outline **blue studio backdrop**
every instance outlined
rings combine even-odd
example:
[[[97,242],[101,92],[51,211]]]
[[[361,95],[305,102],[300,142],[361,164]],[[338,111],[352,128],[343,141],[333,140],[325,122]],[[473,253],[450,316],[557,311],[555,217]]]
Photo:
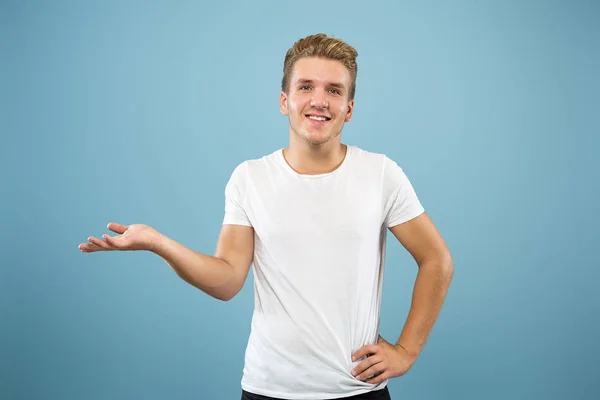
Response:
[[[212,255],[223,216],[225,185],[235,165],[288,145],[288,121],[277,109],[284,53],[299,38],[319,31],[344,39],[357,48],[359,68],[354,119],[343,129],[343,142],[388,155],[404,168],[424,205],[448,243],[454,257],[455,273],[448,297],[424,351],[409,373],[388,383],[394,399],[600,399],[599,370],[600,302],[596,290],[600,276],[597,247],[599,172],[600,3],[593,1],[329,1],[325,2],[239,1],[0,1],[1,262],[0,275],[0,399],[237,399],[253,305],[252,274],[241,293],[228,303],[215,300],[184,282],[155,254],[136,252],[82,254],[76,247],[90,236],[102,236],[109,221],[148,224],[187,246]],[[396,341],[406,317],[418,267],[397,241],[389,240],[381,322],[382,337]]]

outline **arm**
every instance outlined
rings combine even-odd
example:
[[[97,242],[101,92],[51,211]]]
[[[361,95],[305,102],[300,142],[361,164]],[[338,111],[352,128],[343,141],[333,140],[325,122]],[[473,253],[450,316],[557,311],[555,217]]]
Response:
[[[104,234],[101,239],[93,237],[88,238],[89,243],[80,244],[79,249],[85,253],[100,251],[131,250],[147,250],[153,252],[163,258],[182,279],[213,297],[224,301],[231,300],[242,288],[246,279],[253,258],[254,246],[254,231],[252,227],[237,225],[223,225],[218,240],[215,256],[206,255],[188,248],[160,233],[147,225],[137,224],[126,226],[116,223],[110,223],[107,228],[121,235],[113,237]]]
[[[241,290],[247,277],[253,257],[254,245],[254,231],[252,227],[237,225],[223,225],[221,231],[214,256],[206,255],[188,248],[165,236],[161,238],[160,244],[154,252],[166,261],[169,266],[185,281],[213,297],[225,301],[230,300]]]
[[[440,234],[428,215],[424,213],[410,221],[390,228],[390,230],[398,240],[414,258],[419,268],[413,291],[411,307],[401,334],[396,344],[403,348],[413,360],[417,358],[423,348],[443,305],[453,274],[454,267],[450,252]]]
[[[453,262],[448,248],[430,218],[425,212],[407,222],[391,227],[390,230],[398,240],[414,258],[419,268],[418,274],[415,282],[410,310],[403,329],[399,338],[394,346],[380,337],[377,344],[364,346],[353,354],[353,362],[367,356],[353,371],[353,375],[358,379],[375,384],[391,378],[403,375],[411,368],[422,350],[438,316],[447,293],[453,274]]]

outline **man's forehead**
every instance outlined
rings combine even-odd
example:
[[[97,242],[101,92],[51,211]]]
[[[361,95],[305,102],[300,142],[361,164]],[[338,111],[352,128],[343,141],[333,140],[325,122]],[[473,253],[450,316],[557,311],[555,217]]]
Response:
[[[294,66],[292,74],[292,81],[294,84],[303,83],[309,83],[330,84],[348,86],[350,79],[350,73],[342,63],[334,60],[310,59],[305,58],[297,61]]]
[[[328,80],[321,80],[309,79],[300,77],[300,78],[294,83],[298,85],[307,84],[320,84],[328,86],[339,87],[343,88],[346,86],[343,81],[335,80],[330,81]]]

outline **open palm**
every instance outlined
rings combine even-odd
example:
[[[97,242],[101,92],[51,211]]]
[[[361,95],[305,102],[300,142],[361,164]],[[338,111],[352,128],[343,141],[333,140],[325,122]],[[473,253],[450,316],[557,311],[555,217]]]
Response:
[[[83,243],[79,245],[79,249],[83,252],[110,251],[121,250],[121,251],[130,250],[152,250],[157,244],[160,237],[157,231],[149,226],[141,224],[133,224],[128,226],[112,222],[108,224],[107,228],[112,231],[120,235],[112,237],[106,234],[102,235],[102,239],[91,236],[88,239],[89,243]]]

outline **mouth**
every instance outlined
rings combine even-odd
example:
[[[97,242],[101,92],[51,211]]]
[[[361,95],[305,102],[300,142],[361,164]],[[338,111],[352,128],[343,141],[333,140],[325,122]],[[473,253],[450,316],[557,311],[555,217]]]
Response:
[[[306,114],[305,117],[310,120],[316,123],[320,123],[322,124],[327,122],[331,120],[331,118],[323,115],[313,114]]]

